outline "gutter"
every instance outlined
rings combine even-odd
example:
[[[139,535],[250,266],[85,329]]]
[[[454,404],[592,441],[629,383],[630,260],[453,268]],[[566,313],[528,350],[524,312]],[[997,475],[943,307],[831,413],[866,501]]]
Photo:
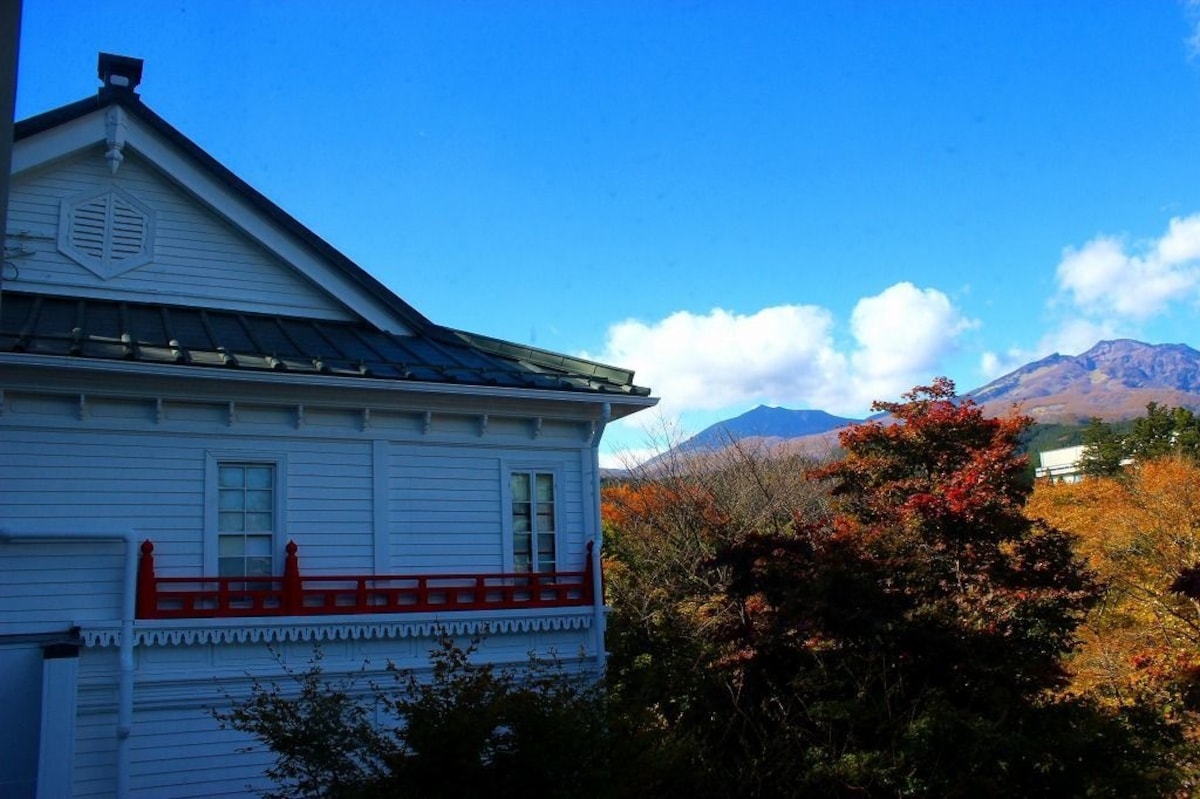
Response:
[[[599,449],[602,437],[608,423],[612,417],[612,408],[610,403],[606,402],[601,405],[601,416],[592,438],[591,447],[591,465],[593,481],[594,511],[597,524],[592,555],[593,593],[594,621],[593,625],[597,642],[596,657],[599,674],[603,674],[606,667],[606,652],[604,644],[605,639],[607,610],[604,604],[604,596],[602,566],[602,553],[603,539],[601,511],[601,480],[599,464]]]
[[[523,401],[538,400],[553,403],[585,404],[597,402],[596,392],[562,389],[505,388],[470,384],[453,384],[371,378],[258,371],[238,371],[227,368],[106,360],[66,356],[0,352],[0,366],[50,369],[69,372],[74,375],[84,371],[100,375],[142,375],[161,381],[172,379],[217,382],[223,384],[256,384],[276,393],[281,385],[332,390],[363,390],[382,397],[443,395],[448,398],[486,399],[493,401],[510,399]],[[622,416],[656,405],[658,398],[614,392],[603,400],[611,419],[611,405],[619,406]],[[346,400],[341,407],[355,407],[361,403]]]
[[[136,533],[132,530],[118,531],[102,529],[48,530],[16,530],[6,527],[0,529],[0,543],[73,542],[123,541],[125,548],[125,570],[123,583],[119,661],[116,797],[123,799],[129,796],[131,755],[130,742],[133,724],[134,660],[134,622],[136,610],[136,596],[139,544]]]

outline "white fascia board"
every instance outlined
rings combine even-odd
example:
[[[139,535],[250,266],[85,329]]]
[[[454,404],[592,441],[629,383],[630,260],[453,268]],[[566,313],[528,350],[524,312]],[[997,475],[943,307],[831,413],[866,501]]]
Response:
[[[104,110],[101,109],[16,142],[13,146],[11,172],[14,178],[26,172],[94,145],[104,142],[106,136]]]
[[[212,384],[224,383],[233,390],[264,389],[276,398],[290,396],[279,389],[287,387],[315,389],[333,392],[367,392],[390,398],[406,395],[427,398],[432,402],[439,398],[471,402],[496,403],[500,402],[611,406],[612,419],[617,419],[657,404],[658,398],[614,394],[496,387],[393,380],[366,377],[350,378],[327,375],[306,375],[283,372],[240,371],[218,367],[201,367],[186,365],[158,364],[0,353],[0,369],[15,367],[53,370],[69,378],[80,374],[99,378],[133,376],[155,379],[146,395],[161,394],[162,380],[206,382]],[[347,407],[357,407],[357,403],[348,394],[342,403]],[[5,384],[0,371],[0,388],[17,388]]]
[[[127,114],[126,147],[148,161],[183,190],[303,275],[314,285],[329,294],[376,327],[395,334],[412,334],[410,327],[368,291],[260,213],[258,208],[178,150],[134,114]],[[15,143],[12,162],[14,176],[106,141],[105,107],[84,116]]]

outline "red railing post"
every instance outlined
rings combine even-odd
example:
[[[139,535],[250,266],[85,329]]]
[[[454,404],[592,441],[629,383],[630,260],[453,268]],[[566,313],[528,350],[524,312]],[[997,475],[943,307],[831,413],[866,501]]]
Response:
[[[148,539],[141,544],[141,554],[138,567],[137,584],[136,614],[137,618],[154,618],[158,607],[157,598],[157,585],[154,571],[153,548],[152,542]]]
[[[290,540],[286,547],[286,556],[282,589],[282,607],[285,615],[295,615],[300,612],[303,604],[302,587],[298,564],[298,559],[296,554],[298,547],[294,540]]]

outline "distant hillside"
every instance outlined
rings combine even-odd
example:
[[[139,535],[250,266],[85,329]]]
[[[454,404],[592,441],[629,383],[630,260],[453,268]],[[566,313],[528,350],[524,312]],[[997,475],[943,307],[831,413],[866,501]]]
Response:
[[[835,416],[820,410],[793,410],[777,407],[760,406],[735,418],[712,425],[681,444],[678,449],[684,452],[721,449],[733,441],[751,439],[768,444],[773,440],[787,440],[826,433],[861,420]]]
[[[1100,342],[1080,356],[1053,355],[1028,364],[967,394],[993,416],[1009,412],[1015,404],[1039,425],[1029,443],[1032,452],[1078,442],[1083,432],[1078,426],[1095,416],[1112,423],[1142,417],[1149,402],[1200,410],[1200,352],[1184,344],[1152,345],[1126,339]],[[780,454],[826,455],[837,446],[836,429],[861,420],[834,416],[820,410],[795,410],[761,406],[740,416],[713,425],[681,444],[675,452],[696,452],[720,450],[734,440],[756,448],[765,447]],[[664,456],[646,462],[650,466]]]
[[[1184,344],[1151,345],[1127,339],[1101,342],[1079,356],[1054,355],[1026,365],[970,393],[990,414],[1004,413],[1015,404],[1038,422],[1075,424],[1095,416],[1110,421],[1118,421],[1141,416],[1148,401],[1200,410],[1200,352]]]

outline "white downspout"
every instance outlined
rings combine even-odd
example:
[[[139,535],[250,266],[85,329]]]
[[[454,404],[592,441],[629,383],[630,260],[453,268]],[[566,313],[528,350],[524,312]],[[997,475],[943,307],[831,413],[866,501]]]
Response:
[[[592,560],[593,587],[594,626],[596,633],[597,665],[601,675],[606,667],[605,635],[606,621],[601,565],[602,531],[601,508],[601,479],[599,463],[599,449],[603,433],[612,416],[611,404],[606,402],[601,405],[601,416],[594,433],[592,441],[591,466],[593,479],[594,511],[596,522]]]
[[[46,541],[75,542],[122,541],[125,545],[125,563],[119,648],[119,672],[118,695],[116,795],[119,799],[128,798],[130,787],[130,741],[133,719],[134,663],[134,621],[136,613],[136,598],[139,545],[137,534],[133,531],[116,531],[99,529],[53,530],[16,530],[9,528],[0,528],[0,542],[13,543]]]

